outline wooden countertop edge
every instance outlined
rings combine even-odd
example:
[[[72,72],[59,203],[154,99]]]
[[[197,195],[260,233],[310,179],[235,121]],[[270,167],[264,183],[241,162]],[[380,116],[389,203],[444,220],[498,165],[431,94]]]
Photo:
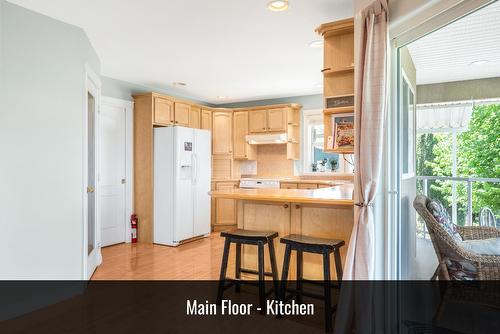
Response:
[[[249,195],[242,194],[226,193],[222,191],[212,191],[208,193],[214,198],[220,198],[240,200],[259,201],[269,202],[292,203],[314,204],[329,205],[335,205],[354,206],[354,200],[342,199],[325,199],[310,197],[292,197],[286,196],[280,197],[260,195],[258,196],[247,194]]]

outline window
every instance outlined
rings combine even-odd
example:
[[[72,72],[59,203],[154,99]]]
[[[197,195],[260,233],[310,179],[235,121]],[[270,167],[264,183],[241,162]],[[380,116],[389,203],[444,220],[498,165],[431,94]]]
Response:
[[[303,133],[304,139],[303,170],[303,174],[311,174],[316,173],[320,174],[337,173],[353,173],[353,166],[352,155],[347,155],[334,153],[324,152],[324,135],[323,114],[321,110],[310,110],[308,111],[304,111],[304,122]],[[331,161],[334,161],[334,168],[332,172],[332,165]],[[314,163],[316,167],[312,167]]]

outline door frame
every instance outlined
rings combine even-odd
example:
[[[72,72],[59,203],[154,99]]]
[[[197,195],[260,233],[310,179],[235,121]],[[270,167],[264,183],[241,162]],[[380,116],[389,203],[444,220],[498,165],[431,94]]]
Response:
[[[133,186],[134,182],[133,175],[133,126],[134,106],[134,102],[130,101],[106,96],[101,96],[101,106],[105,105],[117,107],[125,109],[125,177],[126,181],[125,186],[125,218],[123,224],[125,224],[125,237],[124,239],[126,243],[131,243],[131,234],[130,217],[133,212]],[[99,131],[101,131],[103,127],[99,126]]]
[[[428,7],[421,11],[415,11],[415,14],[404,19],[404,22],[399,22],[400,27],[405,25],[404,29],[394,29],[390,31],[390,49],[388,53],[390,58],[389,79],[389,111],[387,121],[387,128],[385,148],[386,154],[384,160],[386,180],[384,185],[385,201],[385,219],[387,223],[385,231],[385,273],[386,279],[401,279],[401,231],[400,227],[401,217],[401,183],[402,171],[399,153],[400,132],[399,123],[399,108],[400,104],[399,97],[399,83],[401,79],[399,55],[399,48],[404,46],[453,22],[492,3],[497,0],[461,0],[457,1],[451,1],[446,4],[437,4]]]
[[[83,182],[82,187],[83,211],[82,266],[82,280],[89,280],[91,275],[88,271],[88,254],[87,250],[88,244],[88,198],[87,194],[88,178],[88,154],[89,150],[88,143],[88,92],[94,96],[96,108],[94,115],[94,133],[95,139],[94,156],[95,154],[94,167],[96,172],[95,179],[95,206],[94,219],[96,226],[95,236],[96,240],[96,248],[98,259],[98,266],[102,261],[100,234],[100,208],[98,199],[100,194],[99,187],[99,176],[98,172],[100,167],[100,163],[99,159],[100,153],[100,138],[99,134],[100,124],[99,114],[100,110],[101,88],[101,82],[99,77],[87,62],[84,69],[85,73],[85,83],[83,93]]]

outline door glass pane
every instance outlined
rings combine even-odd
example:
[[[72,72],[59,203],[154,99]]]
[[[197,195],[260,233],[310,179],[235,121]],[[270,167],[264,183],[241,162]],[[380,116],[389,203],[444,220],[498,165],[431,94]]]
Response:
[[[88,167],[87,165],[88,173],[88,186],[87,190],[88,200],[87,225],[88,233],[88,255],[95,249],[96,232],[95,221],[95,178],[95,124],[94,120],[95,110],[95,97],[88,92]]]

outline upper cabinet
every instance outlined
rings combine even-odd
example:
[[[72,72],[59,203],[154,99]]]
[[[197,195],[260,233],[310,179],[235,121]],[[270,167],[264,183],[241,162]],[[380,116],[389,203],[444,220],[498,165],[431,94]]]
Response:
[[[210,130],[211,132],[212,128],[212,113],[211,111],[206,109],[202,109],[201,112],[201,129]]]
[[[285,132],[287,129],[287,120],[288,108],[275,108],[267,110],[253,110],[249,111],[249,132],[252,133],[279,132]]]
[[[270,109],[268,112],[268,131],[275,132],[281,132],[286,131],[287,121],[287,116],[288,108],[279,108],[275,109]]]
[[[328,152],[345,153],[353,153],[354,149],[354,103],[355,99],[354,92],[355,71],[354,60],[354,18],[337,21],[323,24],[315,30],[324,37],[324,65],[321,71],[323,74],[324,118],[324,151]]]
[[[258,133],[267,132],[267,110],[255,110],[249,112],[249,132],[252,133]]]
[[[169,125],[174,123],[174,105],[172,101],[159,97],[154,97],[154,108],[153,123],[160,125]]]
[[[212,133],[213,143],[213,154],[232,154],[233,148],[232,142],[233,116],[233,111],[214,111],[212,114],[212,118],[213,122],[212,125],[213,129]]]
[[[201,128],[201,108],[196,106],[191,106],[191,110],[189,122],[190,122],[189,127],[199,129]]]
[[[190,119],[191,107],[190,105],[185,103],[175,102],[175,111],[174,115],[175,120],[175,124],[178,125],[189,127],[190,123]]]
[[[246,111],[239,111],[234,113],[233,118],[233,139],[233,155],[234,159],[245,160],[256,160],[256,145],[249,145],[246,141],[246,137],[249,133],[249,113]]]

